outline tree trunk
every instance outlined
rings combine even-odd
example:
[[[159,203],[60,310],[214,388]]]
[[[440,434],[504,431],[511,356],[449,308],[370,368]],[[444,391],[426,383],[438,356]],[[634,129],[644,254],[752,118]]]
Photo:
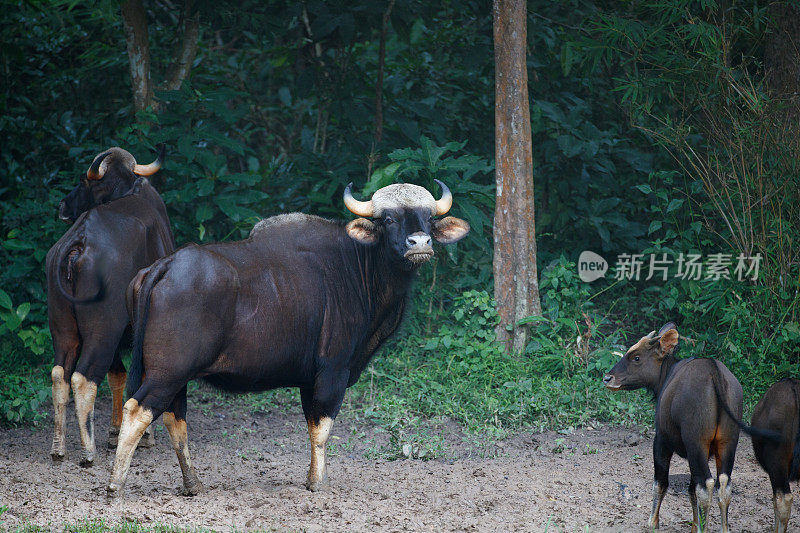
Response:
[[[150,59],[147,20],[142,0],[126,0],[121,7],[121,11],[129,59],[135,107],[136,111],[144,110],[153,103],[153,95],[150,77]]]
[[[800,115],[800,6],[791,1],[771,2],[768,9],[770,29],[765,44],[765,56],[766,78],[768,89],[773,96],[786,101],[789,106],[789,118],[796,120]]]
[[[200,18],[199,11],[194,9],[194,0],[186,0],[184,6],[183,17],[183,30],[181,43],[175,54],[175,59],[169,69],[166,82],[164,86],[168,90],[175,90],[179,89],[183,81],[187,78],[192,66],[197,50],[200,33]]]
[[[516,323],[525,317],[541,314],[537,274],[534,211],[532,154],[526,59],[526,0],[494,0],[493,16],[495,57],[495,113],[496,203],[494,227],[494,289],[500,320],[497,330],[498,341],[504,343],[508,351],[521,352],[527,343],[528,331],[526,326],[516,327]]]
[[[385,54],[387,30],[391,12],[396,0],[390,0],[387,8],[383,15],[379,46],[379,54],[378,69],[376,85],[375,124],[375,130],[373,140],[373,152],[382,139],[383,125],[383,113],[382,98],[385,61]]]

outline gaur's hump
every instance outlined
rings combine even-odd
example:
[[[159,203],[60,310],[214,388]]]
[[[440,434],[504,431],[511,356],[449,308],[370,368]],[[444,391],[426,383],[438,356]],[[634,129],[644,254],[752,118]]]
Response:
[[[301,213],[289,213],[278,215],[261,220],[253,227],[249,235],[250,239],[263,234],[266,230],[281,226],[304,226],[308,224],[317,224],[336,225],[336,223],[330,220],[318,216]]]

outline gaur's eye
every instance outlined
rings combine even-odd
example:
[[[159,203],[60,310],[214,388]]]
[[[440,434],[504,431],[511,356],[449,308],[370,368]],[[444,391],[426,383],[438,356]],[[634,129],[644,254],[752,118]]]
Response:
[[[638,361],[637,362],[641,359],[640,358],[638,355],[634,357],[634,361]]]
[[[388,225],[393,224],[395,221],[390,217],[388,216],[384,218],[384,223]]]

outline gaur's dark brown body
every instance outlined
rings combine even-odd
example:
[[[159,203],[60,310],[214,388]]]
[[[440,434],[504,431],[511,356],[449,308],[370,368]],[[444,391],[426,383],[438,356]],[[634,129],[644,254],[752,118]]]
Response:
[[[783,533],[787,531],[793,497],[791,493],[789,482],[800,479],[797,462],[800,457],[798,434],[800,427],[800,381],[793,379],[783,379],[770,387],[754,409],[751,425],[778,433],[782,438],[777,441],[754,435],[752,441],[756,459],[769,476],[773,493],[773,500],[775,515],[775,533]]]
[[[708,465],[709,458],[713,456],[716,460],[722,528],[723,532],[728,532],[727,511],[732,492],[729,481],[733,469],[741,422],[743,392],[740,383],[721,362],[711,359],[697,359],[677,360],[674,355],[677,349],[679,335],[673,323],[664,326],[656,337],[654,331],[633,346],[604,378],[606,386],[614,390],[648,388],[657,400],[655,423],[656,433],[653,445],[655,478],[653,505],[648,527],[657,529],[660,505],[667,490],[670,462],[674,453],[688,460],[691,474],[689,492],[693,510],[693,531],[706,526],[715,482]]]
[[[130,382],[135,385],[137,372],[144,371],[141,387],[128,388],[130,398],[125,405],[118,449],[108,490],[110,495],[120,494],[135,446],[145,428],[162,413],[183,473],[185,491],[192,495],[202,488],[189,458],[186,422],[186,383],[200,377],[217,386],[232,390],[263,390],[278,387],[298,387],[313,451],[306,487],[317,491],[325,480],[325,445],[347,388],[356,381],[374,353],[401,323],[411,282],[418,267],[433,256],[432,237],[443,243],[455,242],[469,232],[466,222],[450,217],[435,221],[439,204],[421,187],[405,184],[382,188],[373,195],[374,203],[353,201],[345,191],[345,205],[358,214],[376,212],[345,224],[295,212],[262,221],[245,241],[186,247],[137,274],[129,287],[128,302],[135,328]]]
[[[64,422],[70,382],[73,390],[82,443],[82,465],[92,464],[95,454],[93,408],[97,387],[107,374],[112,391],[113,408],[111,438],[115,440],[121,420],[122,398],[126,378],[125,369],[118,352],[120,341],[129,324],[125,303],[125,291],[130,281],[139,270],[173,251],[174,244],[164,203],[145,178],[139,178],[126,166],[113,158],[118,152],[112,152],[103,178],[94,182],[86,180],[76,189],[86,190],[82,195],[71,193],[59,206],[62,218],[69,219],[64,213],[81,213],[74,224],[48,252],[46,262],[49,324],[54,346],[53,393],[56,429],[51,454],[55,460],[65,456]],[[98,186],[103,189],[100,194],[92,194]]]

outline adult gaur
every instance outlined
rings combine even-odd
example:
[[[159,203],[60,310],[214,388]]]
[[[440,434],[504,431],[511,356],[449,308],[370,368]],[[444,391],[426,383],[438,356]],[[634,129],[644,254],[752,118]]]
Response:
[[[200,377],[221,388],[233,390],[262,390],[280,387],[299,387],[311,444],[311,461],[306,484],[308,490],[318,491],[326,477],[326,444],[347,387],[354,384],[374,353],[400,324],[416,269],[433,257],[432,238],[442,243],[454,243],[469,233],[468,223],[453,217],[434,219],[450,210],[453,196],[440,181],[443,193],[439,201],[421,186],[397,183],[376,191],[370,201],[360,202],[352,197],[349,185],[344,191],[344,203],[350,211],[362,217],[345,224],[299,213],[282,215],[260,222],[245,241],[186,247],[140,272],[128,287],[129,306],[133,313],[134,339],[130,384],[137,383],[132,374],[144,371],[141,387],[129,387],[129,399],[125,404],[119,442],[108,492],[117,495],[123,486],[134,449],[146,427],[161,413],[180,463],[186,493],[195,494],[202,487],[190,460],[186,420],[186,383]]]
[[[107,374],[112,395],[111,445],[115,443],[121,419],[126,373],[118,352],[120,341],[129,323],[125,302],[125,291],[130,281],[141,268],[174,251],[174,243],[165,207],[159,195],[144,176],[152,175],[160,168],[162,156],[150,165],[139,165],[128,151],[114,147],[100,154],[95,158],[84,179],[59,205],[59,217],[75,223],[48,252],[46,262],[49,324],[53,341],[55,360],[51,374],[53,395],[55,432],[50,453],[55,461],[65,457],[65,422],[70,383],[74,394],[82,448],[81,465],[91,465],[95,455],[94,428],[94,402],[98,385]]]
[[[694,358],[679,360],[675,357],[679,342],[679,335],[675,323],[667,323],[657,333],[653,331],[633,345],[604,378],[605,386],[612,390],[630,390],[645,388],[652,392],[657,401],[655,422],[656,430],[653,446],[654,471],[653,502],[648,528],[658,528],[660,505],[667,490],[670,462],[674,453],[688,460],[691,474],[689,494],[693,512],[692,530],[706,529],[715,483],[708,465],[710,455],[715,457],[719,488],[718,492],[722,531],[729,532],[727,511],[732,497],[731,477],[740,428],[749,433],[775,439],[774,433],[746,426],[741,422],[743,395],[741,384],[724,364],[714,359]]]

